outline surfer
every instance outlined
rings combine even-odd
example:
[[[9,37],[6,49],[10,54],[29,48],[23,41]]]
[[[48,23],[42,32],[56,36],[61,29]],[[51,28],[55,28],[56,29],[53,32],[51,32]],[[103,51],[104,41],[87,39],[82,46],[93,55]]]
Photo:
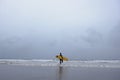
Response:
[[[60,55],[56,55],[56,58],[59,59],[61,65],[63,62],[64,61],[68,61],[68,58],[62,55],[62,53],[58,54]]]
[[[61,52],[60,55],[62,59],[58,59],[60,60],[60,64],[63,63],[63,57]]]

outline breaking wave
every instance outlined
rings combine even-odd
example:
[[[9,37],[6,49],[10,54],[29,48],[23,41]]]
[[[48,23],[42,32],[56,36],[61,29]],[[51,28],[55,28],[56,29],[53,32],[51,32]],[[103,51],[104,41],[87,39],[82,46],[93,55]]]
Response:
[[[72,60],[74,61],[67,61],[65,62],[61,65],[60,66],[71,67],[94,67],[109,68],[120,68],[120,60],[96,60],[86,61],[82,61],[78,60],[80,61],[76,61]],[[31,66],[59,66],[59,65],[59,61],[57,60],[36,60],[38,59],[29,60],[15,59],[0,59],[0,64],[16,65]]]

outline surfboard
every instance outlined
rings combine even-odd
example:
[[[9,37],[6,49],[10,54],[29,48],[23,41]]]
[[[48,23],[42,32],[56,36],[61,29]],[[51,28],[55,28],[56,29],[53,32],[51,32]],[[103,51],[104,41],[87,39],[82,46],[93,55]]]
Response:
[[[62,60],[64,61],[68,61],[68,58],[63,56],[63,58],[59,55],[56,55],[56,58],[60,59],[64,59]]]

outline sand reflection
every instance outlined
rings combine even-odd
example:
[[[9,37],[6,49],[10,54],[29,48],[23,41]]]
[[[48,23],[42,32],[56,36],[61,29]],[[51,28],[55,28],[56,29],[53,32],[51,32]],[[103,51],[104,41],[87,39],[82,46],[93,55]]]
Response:
[[[58,80],[62,80],[63,74],[63,67],[61,66],[59,66],[59,73]]]

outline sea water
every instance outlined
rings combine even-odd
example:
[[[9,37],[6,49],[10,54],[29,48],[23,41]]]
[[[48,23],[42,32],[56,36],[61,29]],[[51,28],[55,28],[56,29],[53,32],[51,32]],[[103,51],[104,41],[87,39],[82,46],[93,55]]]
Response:
[[[120,68],[120,60],[97,60],[85,61],[75,60],[77,61],[74,60],[72,61],[64,61],[64,63],[59,66],[70,67],[94,67],[109,68]],[[0,64],[6,64],[13,65],[17,65],[32,66],[58,66],[59,65],[59,61],[55,60],[38,60],[32,59],[34,60],[29,60],[15,59],[0,59]]]
[[[118,60],[101,60],[83,61],[69,61],[65,62],[61,65],[60,66],[59,61],[55,60],[27,60],[5,59],[1,59],[0,62],[0,80],[120,80],[120,61]]]

